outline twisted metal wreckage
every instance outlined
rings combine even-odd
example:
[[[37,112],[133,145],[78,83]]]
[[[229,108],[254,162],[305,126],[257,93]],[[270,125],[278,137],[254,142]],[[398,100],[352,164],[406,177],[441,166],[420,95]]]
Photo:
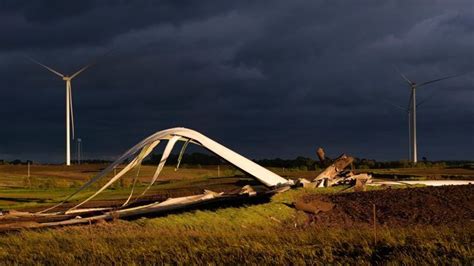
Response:
[[[365,173],[356,174],[345,169],[353,162],[354,158],[344,154],[333,161],[327,168],[311,181],[303,178],[295,181],[284,178],[276,174],[194,130],[179,127],[160,131],[143,140],[127,151],[114,162],[86,183],[76,191],[57,204],[39,212],[0,211],[0,231],[5,231],[24,228],[39,228],[79,224],[93,223],[98,221],[158,214],[215,202],[221,202],[232,199],[244,199],[270,195],[287,190],[294,185],[300,185],[307,188],[324,187],[345,184],[351,184],[355,191],[365,190],[365,185],[408,185],[419,184],[431,186],[444,185],[458,185],[471,184],[472,181],[460,180],[398,181],[373,181],[372,176]],[[178,157],[177,170],[179,166],[186,148],[190,143],[201,146],[255,179],[267,188],[263,191],[259,191],[248,185],[242,187],[240,191],[226,193],[206,190],[201,194],[183,197],[169,198],[163,201],[157,201],[144,203],[137,200],[145,195],[156,182],[162,170],[174,147],[178,141],[184,142]],[[135,168],[139,168],[134,178],[129,196],[120,207],[108,207],[80,208]],[[167,141],[164,151],[150,182],[140,194],[134,197],[140,167],[144,159],[163,141]],[[92,185],[105,178],[111,173],[115,174],[99,189],[86,199],[68,208],[66,203],[79,193]],[[314,206],[299,206],[303,210],[313,211]],[[113,173],[121,164],[125,164],[124,168],[117,173]],[[318,212],[322,206],[317,206]]]
[[[178,141],[184,142],[178,157],[178,168],[188,143],[196,144],[210,151],[237,168],[251,176],[266,186],[269,190],[263,193],[271,194],[287,190],[290,186],[294,184],[292,180],[286,179],[276,174],[194,130],[183,128],[172,128],[157,132],[137,144],[126,152],[110,165],[61,202],[51,207],[36,213],[9,211],[0,216],[0,220],[13,222],[0,225],[0,229],[4,227],[31,228],[37,228],[77,224],[81,224],[113,219],[117,217],[123,218],[169,211],[217,200],[221,198],[238,196],[245,197],[257,196],[257,192],[250,186],[244,186],[239,192],[232,195],[222,192],[216,192],[205,190],[203,194],[174,198],[169,198],[164,201],[138,206],[131,207],[138,176],[138,170],[133,182],[130,194],[120,208],[79,208],[94,198],[133,169],[140,166],[145,157],[151,153],[160,142],[167,141],[164,151],[150,182],[139,196],[135,200],[145,194],[157,180],[173,148]],[[90,196],[74,206],[64,211],[53,211],[63,205],[80,192],[88,188],[93,184],[103,179],[120,165],[125,163],[127,165],[107,181],[103,186]]]

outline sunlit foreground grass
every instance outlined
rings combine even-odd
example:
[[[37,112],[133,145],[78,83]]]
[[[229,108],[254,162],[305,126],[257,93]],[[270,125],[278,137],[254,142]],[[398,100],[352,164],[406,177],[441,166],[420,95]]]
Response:
[[[194,263],[198,264],[211,263],[297,264],[316,263],[361,263],[394,261],[413,264],[469,264],[474,261],[473,252],[474,228],[473,224],[463,227],[444,227],[377,228],[377,244],[374,244],[373,232],[370,226],[359,228],[336,228],[327,229],[307,224],[306,215],[296,211],[284,204],[305,193],[314,193],[303,189],[274,196],[270,203],[234,208],[224,208],[216,210],[204,210],[171,215],[165,217],[132,221],[117,221],[112,223],[36,231],[23,231],[0,235],[0,264],[89,264],[109,264]],[[330,193],[334,189],[323,189],[316,193]]]

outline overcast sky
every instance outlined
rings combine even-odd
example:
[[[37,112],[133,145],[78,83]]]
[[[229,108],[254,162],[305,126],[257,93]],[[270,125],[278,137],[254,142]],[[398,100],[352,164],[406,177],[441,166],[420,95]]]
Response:
[[[177,126],[192,128],[251,158],[290,158],[300,155],[314,157],[316,148],[322,145],[331,156],[344,152],[359,157],[387,160],[407,159],[408,150],[407,115],[389,103],[407,106],[409,89],[394,69],[394,64],[411,79],[420,82],[442,76],[474,70],[474,1],[411,0],[311,1],[289,0],[273,1],[85,1],[7,1],[0,3],[0,159],[30,159],[46,162],[64,162],[65,136],[65,84],[60,78],[32,63],[23,56],[28,55],[65,74],[70,74],[110,49],[115,50],[72,81],[76,127],[76,135],[83,139],[85,156],[89,158],[114,158],[145,137],[159,130]],[[419,89],[418,100],[429,99],[419,106],[418,120],[419,156],[434,160],[445,159],[474,159],[474,73]]]

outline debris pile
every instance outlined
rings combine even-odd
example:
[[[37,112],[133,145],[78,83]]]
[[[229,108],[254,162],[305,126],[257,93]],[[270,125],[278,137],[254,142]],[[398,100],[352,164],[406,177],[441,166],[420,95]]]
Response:
[[[356,191],[361,191],[365,190],[365,184],[372,183],[372,175],[365,173],[355,174],[351,169],[346,169],[353,165],[354,158],[345,154],[343,154],[333,161],[317,176],[311,181],[307,179],[303,178],[299,178],[299,183],[304,187],[308,188],[325,187],[329,187],[339,185],[347,184],[353,186]],[[329,159],[325,157],[324,151],[321,147],[317,150],[317,154],[320,160],[322,165],[327,165],[329,160]]]
[[[264,198],[289,189],[293,182],[276,174],[194,130],[183,128],[172,128],[165,130],[159,131],[135,145],[110,165],[71,194],[56,204],[38,212],[19,212],[12,210],[6,213],[0,212],[0,231],[24,228],[39,228],[89,223],[112,220],[118,217],[123,218],[151,215],[156,215],[171,211],[189,209],[203,204],[220,203],[239,200],[243,201],[249,198]],[[179,141],[183,142],[175,172],[179,167],[180,161],[189,143],[203,147],[255,179],[265,187],[263,191],[249,185],[244,186],[236,191],[227,193],[223,191],[217,192],[206,190],[201,194],[178,197],[170,197],[166,199],[147,203],[142,202],[143,198],[150,189],[158,180],[160,174],[174,147]],[[85,206],[91,203],[94,198],[127,174],[135,170],[134,180],[128,198],[124,198],[119,206],[97,207],[89,208]],[[144,158],[153,152],[160,142],[166,142],[162,156],[150,181],[141,193],[137,193],[135,186],[139,174],[139,170]],[[78,202],[71,202],[74,196],[103,179],[107,179],[105,184],[100,187],[97,191],[85,199]],[[115,171],[116,167],[122,164],[126,165],[117,174]]]

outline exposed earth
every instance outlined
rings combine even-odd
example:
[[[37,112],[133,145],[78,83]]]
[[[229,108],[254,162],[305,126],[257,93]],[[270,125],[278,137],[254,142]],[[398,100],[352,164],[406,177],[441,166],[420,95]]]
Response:
[[[417,188],[377,190],[364,192],[342,193],[323,195],[304,195],[301,200],[306,203],[320,204],[320,201],[335,204],[331,210],[314,214],[309,214],[311,223],[318,226],[337,227],[348,227],[358,225],[369,225],[373,224],[373,204],[375,204],[377,224],[384,226],[436,225],[465,224],[474,223],[474,185],[466,185],[462,186],[422,187]]]

